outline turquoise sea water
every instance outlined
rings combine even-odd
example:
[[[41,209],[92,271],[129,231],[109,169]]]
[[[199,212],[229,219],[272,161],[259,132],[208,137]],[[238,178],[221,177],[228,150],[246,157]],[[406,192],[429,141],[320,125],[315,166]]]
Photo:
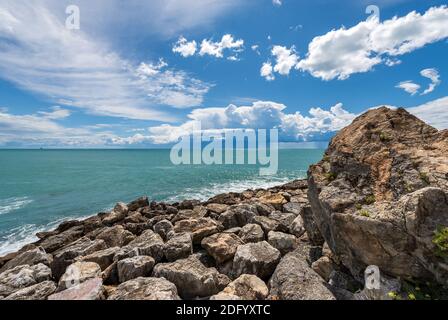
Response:
[[[283,183],[298,178],[304,178],[309,165],[320,160],[324,151],[320,149],[279,150],[279,170],[277,175],[270,177],[259,176],[258,167],[249,165],[206,165],[176,166],[171,164],[168,150],[0,150],[0,255],[16,250],[25,244],[35,240],[35,232],[51,229],[66,219],[86,217],[111,208],[119,201],[127,202],[145,194],[156,201],[175,201],[185,199],[194,199],[205,200],[216,194],[232,191],[241,191],[251,188],[263,188]]]

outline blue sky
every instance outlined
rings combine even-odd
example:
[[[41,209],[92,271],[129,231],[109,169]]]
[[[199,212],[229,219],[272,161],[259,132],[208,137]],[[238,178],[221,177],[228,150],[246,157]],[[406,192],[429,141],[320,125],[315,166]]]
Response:
[[[372,107],[386,105],[403,107],[440,129],[448,128],[448,103],[446,77],[448,73],[448,9],[443,1],[380,0],[376,1],[210,0],[129,1],[109,0],[88,1],[32,0],[0,0],[0,147],[149,147],[170,145],[190,128],[192,119],[201,121],[204,129],[247,128],[279,128],[281,140],[287,142],[318,141],[326,140],[338,130],[351,122],[355,116]],[[76,4],[80,10],[80,30],[70,30],[65,27],[66,6]],[[366,14],[367,5],[376,5],[379,9],[379,19]]]

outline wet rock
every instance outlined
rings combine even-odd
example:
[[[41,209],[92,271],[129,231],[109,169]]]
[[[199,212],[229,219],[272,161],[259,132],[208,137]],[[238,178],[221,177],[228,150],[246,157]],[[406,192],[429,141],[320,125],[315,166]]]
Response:
[[[154,231],[162,237],[162,239],[166,240],[167,238],[167,234],[171,231],[172,231],[174,227],[172,223],[170,221],[166,220],[162,220],[154,225]]]
[[[149,202],[148,197],[142,197],[133,201],[127,205],[129,212],[137,211],[139,209],[144,207],[149,206]]]
[[[34,285],[41,282],[51,280],[51,271],[49,267],[41,263],[31,266],[27,265],[23,265],[15,267],[11,269],[7,270],[0,274],[0,296],[8,296],[16,292],[21,289]]]
[[[262,279],[267,279],[270,277],[279,261],[281,256],[280,252],[265,241],[256,243],[252,243],[239,246],[235,255],[233,263],[233,271],[235,276],[239,276],[243,274],[252,274],[257,276]]]
[[[119,225],[113,227],[107,228],[99,234],[96,238],[97,239],[104,240],[107,246],[110,247],[121,247],[128,244],[130,242],[135,239],[135,236],[130,232],[126,230],[123,226]]]
[[[105,292],[101,278],[93,278],[81,283],[71,287],[65,290],[54,294],[48,297],[48,300],[59,300],[66,301],[75,300],[80,301],[105,300]]]
[[[119,247],[113,247],[107,249],[101,250],[93,253],[86,256],[80,257],[76,259],[77,261],[86,262],[92,262],[96,263],[100,266],[101,270],[105,270],[106,269],[113,263],[113,259],[115,255],[120,249]]]
[[[268,235],[268,243],[273,247],[280,251],[282,255],[286,255],[285,254],[295,250],[298,246],[298,240],[295,236],[281,232],[271,231]]]
[[[37,248],[24,252],[18,255],[11,260],[10,260],[0,269],[0,273],[13,268],[17,266],[24,265],[34,265],[40,263],[44,264],[49,266],[52,260],[52,256],[46,253],[43,248]]]
[[[269,292],[268,288],[262,280],[256,276],[252,275],[244,274],[231,283],[221,292],[214,296],[214,300],[264,300],[268,296]],[[233,299],[233,297],[237,297],[240,299]]]
[[[78,285],[88,280],[95,278],[101,277],[101,269],[99,265],[95,263],[91,262],[76,262],[69,266],[59,281],[57,290],[58,292]]]
[[[200,244],[203,238],[219,232],[220,231],[220,227],[217,222],[209,218],[202,218],[200,219],[195,219],[178,221],[174,227],[174,231],[177,233],[187,232],[192,234],[193,242],[195,244]]]
[[[201,243],[202,247],[213,257],[218,264],[221,264],[233,258],[239,245],[243,245],[243,241],[236,235],[231,233],[219,233],[203,239]]]
[[[141,277],[136,279],[128,281],[119,285],[113,294],[108,297],[108,300],[180,300],[178,295],[176,286],[172,283],[163,278],[145,278]]]
[[[119,282],[121,283],[140,277],[145,277],[150,275],[153,268],[155,264],[155,260],[151,257],[147,256],[137,256],[135,257],[129,258],[122,260],[117,263],[117,266]]]
[[[45,281],[19,290],[5,298],[5,300],[13,300],[17,301],[22,300],[46,300],[49,295],[53,294],[56,290],[56,284],[52,281]]]
[[[177,261],[175,260],[187,258],[193,253],[193,246],[192,237],[190,233],[178,233],[180,234],[175,234],[166,242],[164,251],[166,259],[170,262]]]
[[[265,237],[263,230],[260,225],[256,224],[246,224],[241,230],[239,234],[240,237],[243,242],[248,243],[254,243],[262,241],[266,238]]]
[[[291,300],[335,300],[335,297],[327,287],[322,278],[310,268],[304,256],[297,252],[292,252],[282,258],[270,280],[269,285],[271,289],[270,294],[270,299]]]
[[[172,263],[162,263],[155,266],[153,273],[155,277],[162,277],[175,284],[181,297],[185,299],[189,299],[197,297],[208,297],[218,292],[223,288],[220,288],[221,281],[219,277],[219,274],[216,269],[205,267],[195,256],[190,256],[189,258],[176,261]]]

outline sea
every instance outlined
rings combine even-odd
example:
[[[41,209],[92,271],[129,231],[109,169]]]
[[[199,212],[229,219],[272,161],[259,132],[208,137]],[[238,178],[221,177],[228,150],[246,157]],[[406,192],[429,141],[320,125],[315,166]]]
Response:
[[[102,211],[111,210],[116,202],[128,202],[144,195],[155,201],[175,202],[185,199],[205,200],[217,194],[228,192],[240,192],[248,189],[265,188],[285,183],[294,179],[305,178],[308,167],[322,158],[325,149],[279,149],[279,170],[275,176],[260,176],[258,165],[173,165],[170,160],[170,150],[160,149],[149,150],[0,150],[0,256],[20,249],[23,245],[38,240],[35,236],[37,232],[51,230],[65,220],[85,218]]]

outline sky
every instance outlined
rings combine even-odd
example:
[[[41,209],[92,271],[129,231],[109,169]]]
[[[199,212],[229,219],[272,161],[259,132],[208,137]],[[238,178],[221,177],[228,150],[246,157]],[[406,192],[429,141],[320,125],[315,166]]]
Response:
[[[200,121],[204,130],[278,128],[281,143],[326,141],[360,114],[371,108],[383,105],[403,107],[439,129],[448,129],[448,61],[448,8],[445,1],[378,0],[340,1],[319,0],[309,1],[282,0],[104,0],[0,0],[0,148],[141,148],[170,146],[191,129],[195,121]],[[72,5],[79,9],[79,29],[75,11],[66,10]]]

